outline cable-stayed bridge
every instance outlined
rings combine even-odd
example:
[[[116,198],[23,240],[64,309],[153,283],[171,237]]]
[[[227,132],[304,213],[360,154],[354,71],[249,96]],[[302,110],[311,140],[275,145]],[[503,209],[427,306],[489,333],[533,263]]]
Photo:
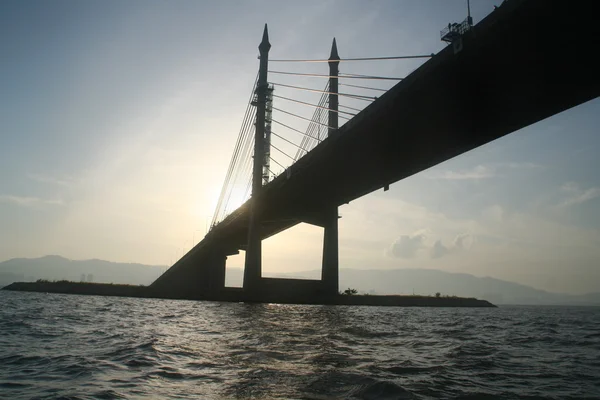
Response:
[[[338,294],[338,207],[373,191],[388,188],[390,184],[600,95],[600,64],[596,55],[600,42],[592,2],[572,3],[554,0],[508,0],[475,26],[469,15],[463,23],[449,24],[440,34],[448,46],[435,55],[426,54],[356,58],[340,58],[335,40],[329,57],[322,59],[268,60],[271,47],[266,25],[260,47],[260,65],[209,234],[152,284],[151,288],[165,297],[219,299],[230,298],[276,301],[285,297],[319,299]],[[261,241],[301,222],[324,227],[322,281],[283,280],[261,277]],[[399,77],[339,72],[340,66],[357,62],[404,62],[423,62],[416,70],[407,76]],[[224,288],[226,258],[245,250],[244,288],[241,292]],[[295,67],[307,64],[323,65],[323,72],[308,72]],[[305,107],[313,115],[301,114],[300,107]]]

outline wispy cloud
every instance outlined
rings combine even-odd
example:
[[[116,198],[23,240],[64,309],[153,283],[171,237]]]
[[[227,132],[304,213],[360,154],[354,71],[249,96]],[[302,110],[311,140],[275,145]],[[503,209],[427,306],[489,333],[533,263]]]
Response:
[[[542,168],[542,165],[536,164],[537,163],[525,162],[507,162],[509,163],[504,163],[496,164],[497,167],[505,167],[515,169],[521,169]]]
[[[445,170],[432,173],[427,176],[430,179],[453,180],[482,180],[502,176],[501,171],[509,169],[526,169],[541,168],[541,166],[537,164],[529,162],[509,162],[505,163],[481,164],[469,169],[457,170]]]
[[[492,178],[496,176],[496,172],[494,168],[487,166],[483,165],[479,165],[471,169],[456,171],[449,170],[441,171],[437,173],[428,175],[428,178],[432,179],[455,180],[476,180],[487,179]]]
[[[7,203],[25,207],[37,207],[47,205],[61,206],[65,203],[60,199],[44,199],[36,197],[19,196],[11,195],[0,195],[0,203]]]
[[[596,187],[592,187],[585,189],[581,188],[578,183],[572,182],[567,182],[561,187],[561,191],[567,194],[567,198],[559,206],[566,207],[581,204],[588,201],[600,196],[600,188]]]
[[[62,179],[58,178],[45,174],[35,174],[31,173],[26,175],[28,178],[37,182],[56,185],[63,186],[70,186],[73,182],[69,179]]]

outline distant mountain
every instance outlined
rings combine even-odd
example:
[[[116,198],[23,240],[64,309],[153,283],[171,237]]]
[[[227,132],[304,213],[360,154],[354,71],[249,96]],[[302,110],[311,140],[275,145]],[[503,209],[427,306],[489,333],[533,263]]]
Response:
[[[97,282],[132,284],[148,284],[155,280],[167,266],[153,266],[131,263],[118,263],[95,259],[89,260],[71,260],[58,256],[51,255],[33,259],[20,258],[8,260],[0,263],[0,288],[15,281],[33,281],[38,279],[59,280],[63,279],[75,281],[81,280]]]
[[[584,295],[573,295],[552,293],[516,283],[488,277],[478,277],[468,274],[456,273],[427,269],[364,270],[348,269],[340,269],[340,289],[355,288],[364,293],[381,294],[421,294],[428,295],[437,293],[484,299],[496,304],[586,305],[600,305],[600,293],[592,293]],[[118,263],[101,260],[71,260],[58,256],[47,256],[34,259],[13,259],[0,263],[0,288],[15,281],[33,281],[39,279],[59,280],[64,279],[75,281],[90,280],[97,282],[135,284],[150,284],[168,267],[126,263]],[[242,286],[243,272],[240,268],[227,268],[226,280],[227,286]],[[319,269],[301,272],[273,274],[278,277],[316,279],[320,277]]]
[[[556,305],[560,304],[569,305],[600,305],[600,293],[595,293],[584,295],[574,295],[553,293],[533,288],[529,286],[490,277],[478,277],[468,274],[426,269],[398,269],[373,271],[357,270],[340,270],[340,289],[351,287],[367,292],[371,291],[381,294],[399,293],[404,294],[434,294],[438,292],[444,295],[453,295],[478,298],[487,300],[495,304],[539,304]]]

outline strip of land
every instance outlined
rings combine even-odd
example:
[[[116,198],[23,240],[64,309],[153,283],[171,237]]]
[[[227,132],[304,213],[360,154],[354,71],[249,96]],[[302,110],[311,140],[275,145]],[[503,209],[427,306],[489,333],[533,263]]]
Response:
[[[166,295],[146,286],[116,284],[61,281],[52,282],[48,281],[40,281],[36,282],[15,282],[3,288],[3,290],[84,295],[114,296],[127,297],[198,300],[238,302],[278,303],[287,304],[309,304],[344,305],[395,306],[434,307],[497,307],[488,301],[472,298],[437,296],[393,295],[349,295],[321,296],[302,296],[294,295],[286,296],[267,294],[263,293],[251,295],[246,294],[241,288],[227,288],[217,295],[207,296],[180,296]]]

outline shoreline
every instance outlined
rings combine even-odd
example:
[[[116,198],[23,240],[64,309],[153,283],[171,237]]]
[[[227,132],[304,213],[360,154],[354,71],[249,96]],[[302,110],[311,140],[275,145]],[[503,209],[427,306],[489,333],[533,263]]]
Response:
[[[54,282],[14,282],[0,290],[83,295],[116,296],[123,297],[169,299],[238,302],[321,305],[352,305],[412,307],[498,307],[487,301],[474,298],[421,296],[409,295],[348,295],[326,296],[281,296],[264,294],[260,295],[249,296],[240,288],[227,288],[219,293],[215,293],[211,295],[179,296],[166,295],[148,286],[102,283],[92,283],[61,281]]]

